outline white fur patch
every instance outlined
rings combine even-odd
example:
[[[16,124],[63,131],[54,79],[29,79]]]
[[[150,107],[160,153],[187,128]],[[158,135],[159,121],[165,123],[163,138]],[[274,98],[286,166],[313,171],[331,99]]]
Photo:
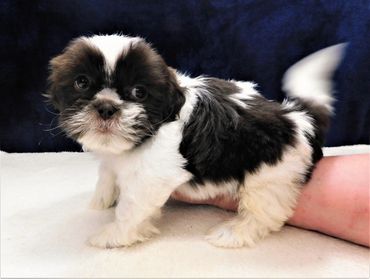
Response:
[[[136,139],[135,135],[136,131],[134,127],[140,120],[139,118],[146,117],[145,110],[140,104],[132,103],[127,103],[120,111],[120,117],[116,118],[109,122],[101,121],[94,111],[87,106],[80,112],[72,116],[69,122],[70,126],[69,129],[75,132],[80,132],[81,136],[77,140],[83,147],[86,150],[102,153],[108,153],[119,154],[126,150],[131,149],[136,143]],[[111,99],[113,95],[115,101],[119,102],[110,91],[108,95]],[[107,98],[107,95],[101,95],[100,98]]]
[[[238,81],[230,80],[241,89],[241,92],[230,95],[230,99],[237,104],[243,108],[247,109],[247,104],[243,101],[251,100],[255,97],[260,95],[256,89],[255,90],[256,85],[255,84],[251,82],[246,82]]]
[[[112,206],[119,196],[119,189],[116,185],[116,176],[114,172],[108,166],[106,162],[102,161],[99,170],[99,178],[96,187],[95,193],[90,203],[90,208],[92,209],[101,210],[106,209]]]
[[[104,134],[92,131],[90,131],[81,136],[77,141],[83,146],[85,151],[86,150],[101,153],[106,153],[119,154],[126,150],[131,149],[134,145],[134,143],[123,138],[119,136],[108,134]]]
[[[179,120],[185,123],[188,121],[195,106],[198,100],[199,96],[196,89],[188,88],[189,89],[185,90],[185,97],[186,99],[184,104],[179,113],[180,118]]]
[[[313,120],[306,112],[302,111],[293,111],[286,114],[285,114],[292,122],[296,124],[297,127],[296,132],[300,138],[299,141],[304,141],[306,137],[305,134],[306,133],[309,135],[314,136],[314,129]]]
[[[256,89],[256,84],[252,82],[229,80],[232,82],[240,88],[242,89],[242,92],[235,94],[233,94],[234,97],[240,100],[248,100],[252,99],[256,96],[260,96],[259,92]]]
[[[95,95],[95,99],[104,101],[105,100],[110,101],[118,105],[121,105],[123,102],[120,98],[118,94],[114,91],[113,90],[108,88],[105,88],[99,92]]]
[[[228,98],[233,101],[236,104],[241,107],[245,109],[247,108],[247,104],[243,102],[243,101],[233,95],[236,95],[237,94],[234,94]]]
[[[332,77],[337,67],[340,62],[344,52],[346,44],[339,44],[321,50],[314,53],[297,62],[287,70],[283,78],[283,90],[287,92],[289,96],[305,99],[325,107],[330,113],[332,110],[332,104],[334,100],[332,96],[333,90]]]
[[[177,78],[180,86],[185,88],[189,95],[196,95],[198,99],[206,94],[210,94],[207,89],[207,86],[204,81],[207,80],[207,77],[200,76],[195,78],[192,78],[186,75],[176,71]],[[247,108],[247,105],[243,101],[252,99],[256,96],[260,95],[255,88],[256,84],[252,82],[247,82],[241,81],[229,80],[242,90],[237,93],[229,95],[229,97],[232,101],[243,108]],[[196,98],[192,98],[192,100],[189,100],[189,103],[194,104]]]
[[[106,69],[110,74],[114,70],[117,59],[120,55],[126,54],[132,44],[134,44],[143,39],[139,37],[132,37],[121,35],[116,34],[114,35],[97,35],[90,37],[83,37],[83,39],[94,46],[99,49],[104,56],[106,63]]]
[[[241,89],[241,92],[233,94],[229,98],[235,103],[243,108],[247,108],[247,104],[243,101],[246,101],[251,100],[257,96],[261,96],[260,95],[256,89],[256,84],[252,82],[245,81],[241,81],[229,80],[232,82]]]
[[[180,72],[176,71],[177,81],[178,79],[179,84],[181,87],[190,88],[197,87],[201,87],[205,86],[203,80],[202,81],[203,77],[202,76],[194,78],[191,77],[186,75]]]

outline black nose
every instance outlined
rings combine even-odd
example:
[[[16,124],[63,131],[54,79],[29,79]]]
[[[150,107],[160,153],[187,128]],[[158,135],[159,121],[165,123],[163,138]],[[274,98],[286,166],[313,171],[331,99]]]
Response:
[[[102,118],[105,120],[106,120],[112,117],[118,110],[117,108],[112,105],[108,104],[97,104],[99,105],[95,105],[96,109],[101,117]]]

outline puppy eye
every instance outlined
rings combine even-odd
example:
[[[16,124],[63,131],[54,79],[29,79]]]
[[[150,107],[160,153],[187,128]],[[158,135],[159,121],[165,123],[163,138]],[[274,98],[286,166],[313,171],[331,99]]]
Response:
[[[143,86],[136,86],[136,87],[132,89],[131,94],[134,100],[141,101],[143,101],[147,96],[147,91],[145,87]]]
[[[86,91],[90,86],[90,81],[87,76],[83,75],[81,75],[77,77],[74,83],[74,87],[79,91]]]

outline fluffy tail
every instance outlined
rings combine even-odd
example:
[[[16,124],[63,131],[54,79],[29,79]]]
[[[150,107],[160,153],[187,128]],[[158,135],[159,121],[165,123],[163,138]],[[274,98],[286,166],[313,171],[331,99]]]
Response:
[[[329,125],[330,117],[333,112],[333,84],[332,77],[344,53],[347,44],[343,43],[326,48],[312,54],[299,61],[288,69],[285,74],[282,81],[283,85],[282,89],[286,92],[289,98],[296,100],[299,110],[302,109],[308,112],[314,120],[315,127],[314,136],[310,136],[309,139],[314,150],[312,159],[315,164],[322,156],[322,152],[321,148],[324,143],[324,137]]]
[[[346,43],[342,43],[318,51],[304,58],[289,68],[284,75],[282,82],[283,84],[282,88],[288,95],[290,97],[303,100],[314,105],[321,107],[330,114],[334,111],[332,106],[334,101],[333,94],[333,90],[332,77],[345,51]]]

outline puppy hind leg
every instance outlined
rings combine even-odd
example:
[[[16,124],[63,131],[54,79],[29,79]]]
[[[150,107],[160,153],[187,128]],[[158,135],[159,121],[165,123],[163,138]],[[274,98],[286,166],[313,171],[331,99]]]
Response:
[[[232,219],[221,224],[212,229],[206,237],[209,242],[215,246],[231,248],[246,246],[254,246],[256,242],[265,237],[272,231],[279,231],[284,224],[293,213],[300,187],[300,183],[291,183],[283,184],[270,181],[266,184],[262,184],[242,186],[240,190],[240,201],[238,211],[238,215]]]

